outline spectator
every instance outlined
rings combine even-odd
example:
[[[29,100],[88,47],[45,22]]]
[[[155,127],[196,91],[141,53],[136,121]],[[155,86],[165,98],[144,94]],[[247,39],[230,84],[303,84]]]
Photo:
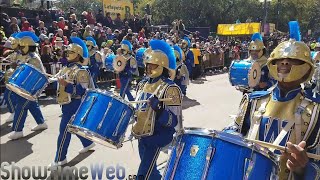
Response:
[[[63,35],[63,31],[62,29],[58,29],[56,34],[53,38],[52,40],[52,44],[55,48],[56,46],[57,41],[59,44],[60,44],[61,41],[63,43],[61,44],[68,45],[68,41],[67,37]],[[63,45],[58,45],[60,46],[58,47],[62,46]]]
[[[11,23],[11,21],[9,17],[6,13],[1,13],[0,16],[1,20],[0,18],[0,22],[1,26],[5,27],[4,28],[4,32],[7,34],[9,34],[9,27]]]
[[[117,16],[114,21],[115,27],[117,29],[118,29],[122,28],[123,24],[123,22],[122,22],[120,13],[117,13]]]
[[[50,33],[55,34],[59,28],[58,26],[58,22],[57,21],[53,21],[51,26],[50,26],[48,30],[49,32]]]
[[[108,12],[107,11],[106,16],[104,19],[102,24],[104,24],[102,25],[110,28],[114,28],[114,23],[111,17],[110,12]]]
[[[33,31],[33,29],[28,21],[24,21],[22,25],[22,27],[21,31]]]
[[[71,14],[69,18],[69,21],[68,26],[71,27],[75,24],[77,24],[78,21],[76,15],[75,14]]]
[[[132,28],[129,27],[129,22],[127,21],[125,21],[125,24],[123,28],[121,28],[125,30],[125,33],[128,33],[128,30]]]
[[[102,24],[103,24],[104,19],[103,12],[100,8],[99,11],[97,15],[96,16],[96,22]]]
[[[45,68],[47,73],[51,74],[52,73],[51,71],[51,67],[50,63],[54,62],[53,61],[52,57],[51,54],[52,56],[51,47],[49,45],[45,45],[42,50],[41,56],[41,60]]]
[[[85,30],[82,36],[83,39],[86,39],[86,37],[93,36],[94,36],[94,33],[92,31],[90,26],[88,24],[85,28]]]
[[[200,65],[200,61],[199,61],[201,54],[200,49],[198,49],[195,43],[193,45],[192,43],[192,48],[190,49],[193,53],[194,57],[194,64],[193,69],[192,73],[193,71],[193,75],[192,79],[194,80],[197,79],[200,75],[201,72],[199,71],[201,70]]]
[[[115,36],[112,32],[111,28],[108,28],[107,31],[107,36],[106,34],[107,40],[112,40],[116,37]]]
[[[9,34],[11,34],[20,32],[20,29],[18,25],[16,24],[11,24],[9,28]]]
[[[48,30],[45,26],[43,21],[40,21],[39,23],[39,27],[36,28],[35,33],[37,36],[40,36],[40,34],[48,35]]]
[[[65,30],[66,26],[66,25],[64,17],[59,17],[58,27],[63,30]]]
[[[88,26],[89,24],[92,29],[96,23],[95,17],[94,16],[92,12],[92,9],[89,8],[87,12],[86,18],[88,23]]]

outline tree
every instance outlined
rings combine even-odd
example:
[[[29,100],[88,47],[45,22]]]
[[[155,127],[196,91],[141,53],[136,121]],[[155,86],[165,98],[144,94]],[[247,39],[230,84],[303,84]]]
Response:
[[[60,8],[66,12],[67,12],[70,7],[76,7],[76,12],[77,14],[81,14],[83,11],[87,11],[90,7],[93,11],[97,12],[99,9],[103,9],[103,5],[101,0],[89,0],[91,1],[85,0],[64,0],[59,3],[56,5]]]

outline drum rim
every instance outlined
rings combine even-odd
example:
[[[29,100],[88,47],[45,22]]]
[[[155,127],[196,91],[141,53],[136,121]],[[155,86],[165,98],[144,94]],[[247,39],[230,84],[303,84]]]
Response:
[[[68,131],[72,133],[77,134],[87,139],[89,138],[90,140],[98,143],[104,146],[109,147],[114,149],[118,149],[122,147],[125,132],[119,139],[119,143],[117,143],[112,140],[101,135],[86,128],[82,127],[76,125],[68,124]],[[89,135],[87,135],[85,131],[92,133]],[[109,144],[104,143],[102,142],[106,142]],[[81,133],[78,133],[79,132]]]
[[[129,106],[130,107],[133,112],[135,108],[134,108],[132,104],[131,104],[127,101],[122,98],[121,97],[114,94],[105,90],[97,89],[87,89],[87,93],[92,92],[94,92],[105,95],[109,95],[113,98],[114,98],[120,102],[125,104]]]
[[[192,127],[185,127],[180,135],[188,134],[199,135],[203,135],[209,137],[215,137],[224,141],[226,141],[237,145],[246,147],[251,149],[256,152],[257,152],[266,157],[272,161],[273,161],[276,166],[278,166],[278,158],[279,158],[277,154],[275,154],[268,149],[256,143],[253,143],[243,138],[241,138],[243,143],[244,143],[248,146],[245,146],[242,144],[235,141],[230,142],[230,140],[231,139],[220,136],[220,134],[224,133],[228,133],[226,132],[220,131],[206,128]],[[210,132],[210,134],[208,134],[202,133],[204,134],[195,133],[196,131],[205,132]],[[228,134],[234,135],[236,134],[229,133]]]
[[[26,99],[32,101],[36,101],[37,99],[37,95],[39,91],[40,93],[40,90],[41,90],[41,93],[45,88],[47,86],[43,86],[45,87],[41,89],[39,90],[34,94],[36,95],[32,95],[24,89],[23,89],[16,85],[11,83],[7,83],[9,84],[6,84],[6,87],[10,90],[14,92],[20,96]],[[17,91],[18,90],[20,91]]]
[[[37,71],[45,77],[47,83],[49,83],[49,81],[45,73],[36,68],[34,65],[28,63],[24,63],[18,66],[23,66],[24,65],[28,66]]]

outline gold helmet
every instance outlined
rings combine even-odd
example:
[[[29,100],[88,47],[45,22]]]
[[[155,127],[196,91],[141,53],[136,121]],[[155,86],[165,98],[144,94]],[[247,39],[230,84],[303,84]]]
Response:
[[[301,37],[300,36],[299,26],[297,21],[289,21],[290,33],[290,39],[279,44],[273,51],[270,56],[267,63],[271,76],[275,78],[277,81],[290,82],[299,80],[308,74],[308,78],[304,81],[309,81],[312,77],[314,70],[314,66],[313,62],[311,58],[311,53],[309,47],[304,43],[300,41]],[[291,59],[295,59],[301,61],[305,63],[301,65],[292,65],[290,72],[286,77],[280,77],[278,73],[277,66],[274,61],[281,59],[286,59],[284,58]]]
[[[21,48],[22,53],[26,54],[27,53],[29,52],[29,47],[32,46],[37,46],[37,41],[38,43],[39,39],[33,32],[27,31],[23,31],[25,32],[21,32],[17,34],[15,38],[18,38],[19,40],[19,45],[22,49]]]
[[[121,43],[121,47],[120,48],[127,51],[125,54],[131,52],[132,52],[132,43],[131,45],[130,41],[126,40],[123,40]]]
[[[247,49],[252,50],[263,50],[265,48],[262,37],[260,33],[257,33],[253,34],[253,35],[251,39],[252,40],[249,45],[249,48]]]
[[[160,40],[151,40],[150,43],[150,48],[145,51],[145,64],[154,64],[158,65],[158,68],[154,69],[151,76],[149,77],[153,78],[157,77],[161,75],[163,71],[163,67],[169,70],[169,72],[176,69],[176,59],[172,47],[164,41]]]
[[[67,51],[68,53],[67,57],[68,61],[75,59],[79,54],[85,61],[88,57],[88,50],[85,44],[80,38],[76,37],[72,37],[71,39],[72,43],[69,45]]]

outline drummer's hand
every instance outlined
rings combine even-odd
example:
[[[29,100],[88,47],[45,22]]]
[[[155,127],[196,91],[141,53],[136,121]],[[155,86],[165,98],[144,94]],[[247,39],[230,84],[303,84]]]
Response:
[[[289,170],[294,172],[298,174],[303,174],[305,168],[309,160],[305,149],[306,145],[306,143],[304,140],[297,145],[290,142],[287,142],[287,147],[289,152],[291,152],[292,153],[284,152],[283,151],[283,155],[288,159],[286,163],[286,165]]]
[[[61,85],[66,87],[68,83],[67,84],[67,80],[66,82],[63,78],[58,78],[59,85],[60,83]]]
[[[150,105],[153,110],[157,112],[161,109],[160,102],[157,96],[154,96],[150,98],[148,104]]]

